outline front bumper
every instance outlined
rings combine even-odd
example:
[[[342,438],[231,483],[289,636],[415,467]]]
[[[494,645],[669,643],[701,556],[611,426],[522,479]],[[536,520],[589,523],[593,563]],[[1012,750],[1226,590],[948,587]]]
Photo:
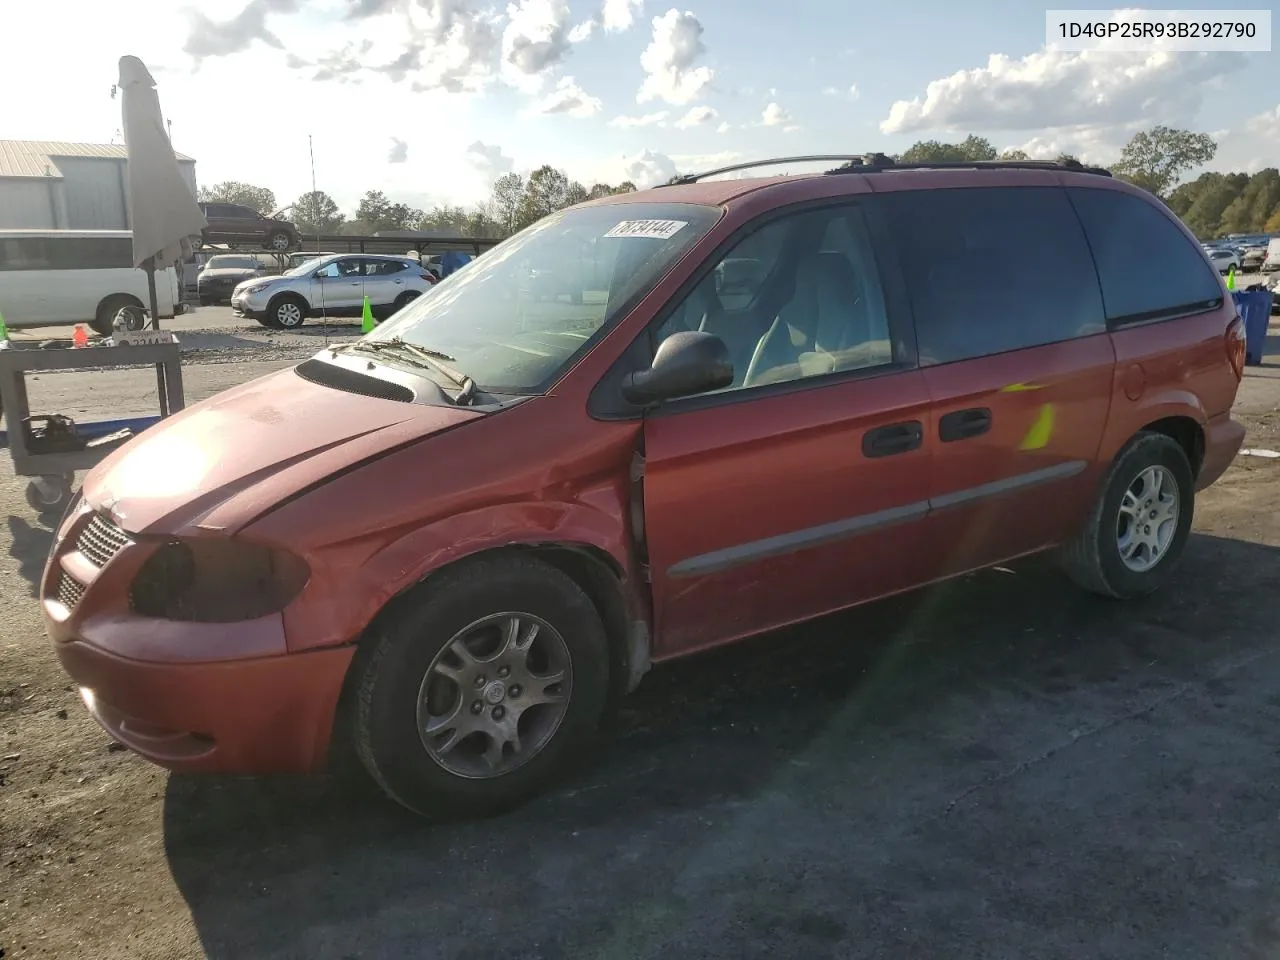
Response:
[[[156,545],[136,541],[108,520],[79,505],[62,524],[41,583],[41,601],[49,638],[65,671],[78,684],[90,713],[111,736],[152,762],[172,770],[250,774],[318,771],[325,765],[339,696],[355,649],[349,646],[297,653],[287,651],[282,617],[278,614],[239,623],[185,623],[138,616],[130,609],[128,593],[135,574]]]
[[[1245,427],[1231,418],[1230,412],[1212,418],[1205,424],[1204,431],[1205,443],[1203,459],[1199,473],[1196,478],[1196,490],[1203,490],[1217,481],[1226,471],[1242,447],[1246,434]]]

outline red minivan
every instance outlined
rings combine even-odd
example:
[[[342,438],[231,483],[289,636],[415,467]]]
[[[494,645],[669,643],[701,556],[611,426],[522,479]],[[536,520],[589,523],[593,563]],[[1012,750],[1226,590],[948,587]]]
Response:
[[[425,815],[488,814],[528,799],[581,755],[610,700],[632,689],[652,664],[1050,548],[1076,583],[1112,598],[1145,595],[1168,578],[1189,534],[1195,493],[1222,476],[1245,434],[1229,416],[1244,366],[1244,333],[1229,296],[1195,239],[1159,200],[1096,169],[1035,163],[904,166],[872,157],[818,175],[687,181],[578,205],[547,217],[446,279],[361,340],[213,397],[149,429],[92,471],[59,526],[40,592],[53,647],[98,723],[138,754],[173,770],[248,773],[321,769],[341,727],[376,781],[397,801]]]

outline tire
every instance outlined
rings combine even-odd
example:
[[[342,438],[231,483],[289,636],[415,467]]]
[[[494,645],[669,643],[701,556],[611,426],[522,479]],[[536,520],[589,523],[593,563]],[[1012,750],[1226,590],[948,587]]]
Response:
[[[600,616],[586,592],[566,574],[534,557],[509,556],[465,561],[402,600],[371,645],[362,649],[356,667],[353,733],[357,754],[370,775],[391,798],[418,814],[436,819],[495,815],[521,805],[573,766],[594,739],[609,696],[609,645]],[[566,683],[545,685],[545,692],[558,685],[561,701],[522,708],[513,716],[498,711],[515,710],[522,694],[537,698],[538,678],[527,675],[528,691],[502,687],[518,674],[503,674],[493,661],[465,661],[446,652],[469,629],[481,625],[475,636],[501,642],[501,628],[483,624],[486,618],[510,619],[509,611],[522,617],[524,625],[540,620],[539,634],[519,663],[540,659],[542,672],[562,670]],[[498,718],[517,729],[526,757],[499,746],[496,772],[480,754],[500,743],[483,729],[498,729]],[[459,727],[442,726],[435,740],[438,756],[432,753],[419,725],[435,718],[430,711],[435,696]],[[456,683],[432,672],[439,662],[461,678]],[[480,731],[457,740],[457,733],[473,723]],[[453,749],[438,746],[452,734]]]
[[[289,251],[294,244],[292,235],[288,231],[280,230],[276,230],[267,234],[266,239],[266,245],[268,249],[279,252]]]
[[[307,303],[296,295],[285,294],[270,302],[265,315],[268,319],[269,325],[284,329],[296,329],[304,323],[308,313]]]
[[[421,295],[418,291],[406,291],[397,297],[392,306],[392,314],[398,312]]]
[[[1152,593],[1165,583],[1176,567],[1189,536],[1194,514],[1194,476],[1186,454],[1178,443],[1164,434],[1146,431],[1137,434],[1116,457],[1083,529],[1059,550],[1059,558],[1065,572],[1080,588],[1114,599],[1132,599]],[[1163,476],[1162,497],[1167,496],[1170,481],[1176,491],[1176,516],[1155,525],[1143,525],[1158,538],[1168,536],[1152,560],[1151,547],[1140,547],[1128,563],[1122,555],[1121,543],[1134,521],[1122,518],[1121,508],[1131,488],[1142,493],[1141,481],[1152,469]],[[1144,514],[1153,506],[1153,512],[1165,513],[1158,502],[1138,498]],[[1145,569],[1136,569],[1130,565],[1144,555],[1153,562]],[[1129,544],[1145,538],[1140,534]]]
[[[142,308],[141,302],[129,295],[118,294],[106,297],[99,305],[94,320],[89,323],[90,328],[102,336],[110,336],[113,332],[113,325],[116,316],[122,307],[131,306]]]
[[[44,477],[48,490],[44,491],[34,480],[28,483],[25,493],[27,504],[40,515],[56,515],[62,518],[73,497],[73,486],[74,474],[55,477]]]

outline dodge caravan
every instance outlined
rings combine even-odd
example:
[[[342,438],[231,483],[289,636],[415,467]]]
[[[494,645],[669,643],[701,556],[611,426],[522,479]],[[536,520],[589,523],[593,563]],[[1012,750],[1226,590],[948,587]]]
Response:
[[[656,663],[1041,551],[1054,550],[1072,581],[1107,598],[1137,598],[1166,583],[1187,543],[1196,493],[1222,476],[1244,439],[1230,412],[1244,369],[1244,331],[1222,282],[1192,234],[1155,198],[1096,169],[1033,163],[903,166],[875,157],[812,175],[686,181],[582,204],[550,215],[438,284],[365,337],[197,404],[145,431],[92,471],[59,526],[40,591],[51,644],[97,722],[128,748],[174,771],[317,771],[346,742],[389,796],[423,815],[488,814],[523,802],[578,759],[607,707]],[[549,270],[557,275],[554,297],[531,281]]]

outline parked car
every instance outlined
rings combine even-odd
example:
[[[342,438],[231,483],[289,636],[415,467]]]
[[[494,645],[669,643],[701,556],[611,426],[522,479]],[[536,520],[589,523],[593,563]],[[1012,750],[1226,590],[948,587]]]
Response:
[[[286,270],[295,268],[311,260],[334,256],[334,252],[318,252],[296,251],[287,255],[285,266]]]
[[[339,317],[361,315],[365,296],[369,299],[372,309],[382,315],[402,308],[431,287],[436,280],[414,260],[403,256],[343,254],[308,260],[281,275],[247,281],[237,286],[230,296],[235,315],[256,319],[264,325],[291,329],[302,325],[309,316],[320,314]]]
[[[1247,272],[1258,272],[1267,255],[1268,245],[1252,245],[1245,248],[1241,260],[1242,269]]]
[[[1280,238],[1270,240],[1261,268],[1262,272],[1273,272],[1280,269]]]
[[[220,254],[209,257],[197,276],[197,295],[201,306],[229,300],[234,289],[246,280],[265,276],[266,268],[262,262],[251,256],[240,254]]]
[[[86,324],[102,336],[111,335],[115,318],[124,308],[150,309],[147,272],[133,266],[132,234],[127,231],[0,229],[0,314],[9,328]],[[157,307],[162,320],[185,312],[177,271],[171,265],[156,273]]]
[[[1206,249],[1206,253],[1214,267],[1222,274],[1226,274],[1233,270],[1239,271],[1241,267],[1241,259],[1238,253],[1230,249],[1218,248]]]
[[[661,662],[1041,551],[1053,551],[1076,584],[1109,598],[1140,598],[1168,583],[1188,542],[1196,494],[1223,475],[1245,436],[1230,414],[1246,363],[1243,324],[1192,234],[1153,195],[1099,173],[1058,169],[894,169],[887,165],[814,176],[704,180],[622,195],[560,211],[517,234],[361,339],[199,403],[143,432],[92,471],[56,534],[39,590],[52,645],[95,719],[120,743],[175,771],[314,771],[347,743],[390,797],[425,815],[485,815],[517,805],[560,777],[584,754],[606,708]],[[609,286],[576,304],[522,293],[528,263],[578,263],[582,242],[596,240]],[[734,300],[720,298],[723,262],[737,263]]]
[[[268,250],[287,251],[298,245],[298,233],[294,223],[279,218],[280,210],[265,216],[249,207],[227,203],[200,203],[208,225],[201,237],[207,242],[221,242],[243,245],[248,244],[259,245]]]

